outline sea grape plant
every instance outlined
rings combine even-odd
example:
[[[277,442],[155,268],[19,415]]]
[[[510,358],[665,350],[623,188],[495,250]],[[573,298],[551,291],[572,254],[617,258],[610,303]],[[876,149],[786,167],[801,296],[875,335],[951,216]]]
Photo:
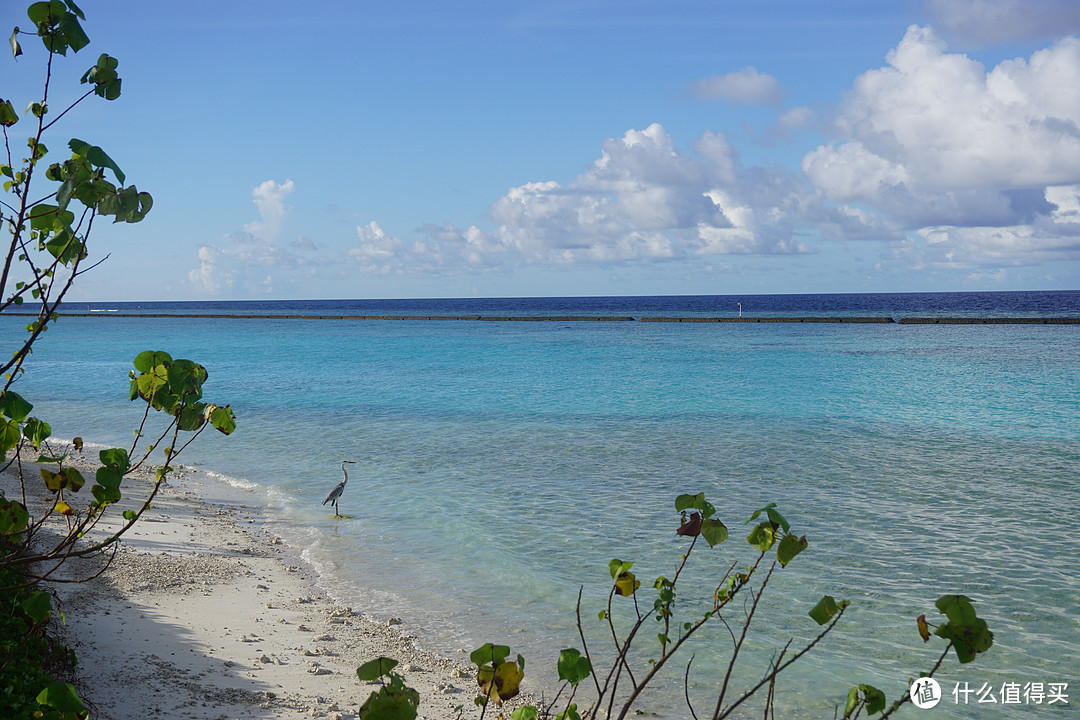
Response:
[[[4,193],[0,198],[0,224],[9,236],[0,270],[0,313],[27,312],[26,335],[16,341],[7,360],[0,361],[0,472],[13,468],[18,475],[18,497],[0,496],[0,591],[12,589],[12,578],[32,589],[36,580],[52,577],[69,558],[97,554],[114,545],[150,506],[180,452],[209,426],[227,435],[236,428],[231,406],[206,402],[201,394],[208,374],[203,365],[155,350],[138,354],[129,375],[129,398],[144,405],[130,449],[112,448],[99,452],[100,466],[88,481],[50,439],[53,431],[48,422],[32,415],[33,403],[14,390],[37,340],[58,321],[60,305],[78,278],[104,260],[90,261],[89,239],[97,218],[112,218],[113,222],[138,223],[152,210],[153,197],[130,184],[116,161],[99,146],[75,137],[66,142],[69,154],[52,160],[46,142],[76,107],[94,96],[110,102],[120,98],[122,85],[117,60],[103,52],[79,78],[86,91],[65,107],[52,106],[53,73],[70,53],[77,54],[91,42],[82,27],[85,16],[74,0],[49,0],[28,5],[26,30],[16,26],[8,40],[14,59],[24,55],[23,39],[36,36],[44,48],[41,93],[21,108],[0,85],[0,130],[4,136],[0,168]],[[38,718],[85,717],[86,713],[70,687],[52,683],[35,694]],[[165,457],[144,497],[126,497],[122,481],[161,448]],[[53,611],[48,594],[36,589],[27,601],[33,623],[44,622]],[[106,531],[100,521],[112,510],[122,521]],[[77,454],[83,451],[80,437],[70,443]],[[40,466],[37,474],[27,472],[33,462]],[[164,416],[163,430],[153,419]],[[148,445],[138,445],[152,431]],[[47,503],[30,502],[44,495]]]
[[[547,704],[517,706],[509,716],[510,720],[625,718],[635,710],[645,691],[672,660],[690,653],[691,641],[709,622],[720,622],[732,638],[727,663],[714,679],[715,703],[706,716],[715,720],[729,717],[753,698],[762,694],[765,718],[775,717],[776,681],[784,671],[815,648],[839,622],[850,604],[825,594],[807,614],[817,627],[811,638],[795,648],[793,639],[783,643],[755,674],[758,679],[736,690],[732,677],[760,608],[770,579],[810,546],[805,536],[798,536],[773,502],[753,512],[745,524],[753,525],[745,540],[754,552],[750,564],[739,570],[735,560],[716,579],[704,608],[684,598],[680,590],[684,573],[701,540],[712,549],[729,539],[729,529],[716,515],[716,508],[700,493],[679,495],[674,503],[681,520],[674,533],[689,540],[671,577],[660,576],[652,583],[651,606],[641,607],[642,583],[631,570],[635,563],[613,558],[607,568],[611,580],[606,607],[597,614],[605,635],[606,654],[591,648],[582,614],[582,587],[577,597],[577,625],[582,647],[561,650],[557,663],[558,677],[564,684]],[[935,664],[920,676],[931,678],[954,648],[960,663],[968,662],[992,645],[992,633],[976,614],[970,600],[962,595],[945,595],[936,604],[948,620],[932,633],[949,641]],[[486,643],[471,654],[480,693],[475,700],[482,720],[493,700],[502,719],[502,703],[518,695],[526,666],[522,655],[511,661],[509,646]],[[844,705],[843,718],[853,720],[864,712],[887,717],[911,699],[907,693],[888,707],[885,693],[869,684],[853,686]],[[416,715],[383,714],[370,704],[363,720],[408,720]],[[691,702],[689,688],[692,654],[685,665],[686,700],[691,717],[702,718]],[[932,636],[925,616],[918,617],[917,627],[925,642]],[[627,603],[632,602],[629,623],[615,620]],[[658,625],[655,644],[644,630],[651,621]]]

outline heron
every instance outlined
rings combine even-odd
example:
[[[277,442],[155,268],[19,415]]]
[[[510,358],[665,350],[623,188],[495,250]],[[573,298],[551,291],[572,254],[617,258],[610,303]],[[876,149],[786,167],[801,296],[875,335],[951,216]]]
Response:
[[[348,475],[345,466],[347,464],[358,464],[354,461],[341,461],[341,469],[345,478],[333,488],[327,495],[322,504],[332,503],[335,513],[335,517],[339,518],[342,517],[338,509],[338,502],[345,488],[348,479]]]

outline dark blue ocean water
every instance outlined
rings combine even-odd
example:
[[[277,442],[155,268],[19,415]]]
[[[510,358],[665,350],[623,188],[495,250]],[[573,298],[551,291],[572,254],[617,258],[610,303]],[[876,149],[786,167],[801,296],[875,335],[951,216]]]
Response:
[[[896,699],[941,650],[940,640],[924,647],[914,625],[920,613],[935,623],[934,599],[949,592],[970,596],[995,633],[995,646],[971,666],[948,661],[938,675],[944,687],[1063,682],[1080,688],[1080,532],[1080,325],[964,325],[586,322],[487,323],[481,322],[122,317],[126,312],[273,315],[731,315],[743,314],[1020,317],[1080,315],[1080,292],[867,295],[100,304],[92,317],[64,317],[45,335],[17,388],[59,435],[127,446],[139,412],[127,400],[127,370],[138,351],[157,348],[202,362],[208,369],[207,399],[233,404],[240,427],[233,437],[209,437],[186,454],[212,477],[267,507],[272,530],[303,549],[337,598],[376,617],[402,616],[407,630],[448,655],[493,640],[527,655],[529,677],[550,681],[558,648],[579,645],[574,603],[583,586],[583,618],[595,653],[604,643],[604,627],[595,620],[610,587],[607,566],[612,557],[632,561],[646,591],[658,575],[671,576],[686,545],[676,535],[675,495],[706,492],[732,536],[690,569],[682,618],[694,618],[727,566],[751,562],[744,519],[774,501],[811,547],[773,579],[739,683],[752,682],[784,641],[806,642],[816,629],[805,613],[825,593],[854,602],[844,624],[777,687],[784,718],[829,717],[852,684],[871,682]],[[731,641],[722,628],[697,645],[692,695],[706,708]],[[935,712],[944,717],[1042,717],[1061,713],[1045,706],[955,707],[950,696]],[[680,702],[682,664],[644,705],[666,717],[688,717]],[[340,507],[354,518],[336,521],[320,503],[345,458],[358,461]],[[21,334],[25,318],[0,317],[0,334],[9,344]]]
[[[905,317],[980,316],[985,317],[1080,316],[1080,291],[1025,291],[1009,292],[736,295],[696,296],[630,296],[608,297],[407,299],[228,301],[124,303],[70,303],[67,309],[74,312],[90,309],[115,309],[122,312],[189,313],[288,314],[515,315],[604,315],[640,317],[645,316],[736,316],[741,312],[747,316],[822,315],[883,316],[897,318]]]

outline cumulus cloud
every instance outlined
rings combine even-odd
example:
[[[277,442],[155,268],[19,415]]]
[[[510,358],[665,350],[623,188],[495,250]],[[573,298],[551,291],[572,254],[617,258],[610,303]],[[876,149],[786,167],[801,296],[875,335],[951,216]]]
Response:
[[[1021,41],[1042,41],[1069,34],[1080,32],[1080,4],[1073,0],[927,0],[924,4],[933,24],[945,35],[957,43],[966,46],[982,46]]]
[[[202,293],[216,295],[228,292],[247,293],[268,293],[274,291],[278,274],[313,264],[326,264],[329,260],[318,255],[318,247],[311,238],[301,236],[286,245],[276,239],[281,233],[284,220],[291,209],[284,200],[295,190],[291,179],[281,184],[269,179],[253,189],[252,196],[260,218],[244,225],[243,229],[224,236],[220,243],[205,243],[200,246],[197,257],[198,266],[188,273],[188,280],[195,289]]]
[[[361,272],[373,274],[404,273],[446,274],[505,270],[521,266],[624,265],[678,261],[696,263],[715,255],[782,255],[814,252],[806,226],[813,223],[814,238],[889,238],[897,230],[870,213],[824,203],[799,176],[781,168],[743,167],[735,149],[721,133],[706,131],[688,153],[680,149],[659,123],[602,142],[599,157],[571,182],[535,181],[511,188],[489,208],[496,229],[427,224],[419,228],[420,237],[410,242],[387,234],[375,221],[357,227],[358,244],[347,252]]]
[[[279,235],[283,220],[289,210],[285,202],[286,198],[294,191],[294,185],[292,180],[287,179],[285,183],[279,184],[272,180],[266,180],[252,190],[253,201],[257,208],[260,219],[245,225],[244,230],[249,234],[268,240],[273,240]]]
[[[805,155],[801,165],[811,183],[832,203],[871,208],[907,232],[906,238],[894,244],[894,256],[917,268],[996,268],[1079,258],[1075,189],[1080,181],[1080,39],[1064,38],[1026,58],[1005,61],[990,70],[964,54],[951,53],[932,29],[912,26],[883,66],[858,77],[834,121],[833,130],[841,139]],[[996,273],[980,271],[985,279]]]
[[[716,75],[700,79],[694,84],[693,91],[697,97],[708,100],[720,100],[737,104],[779,107],[783,99],[783,88],[776,78],[766,73],[759,72],[756,68],[750,66],[737,71],[721,75]]]
[[[835,130],[845,140],[818,148],[805,156],[801,166],[815,186],[833,201],[869,203],[903,220],[910,228],[938,224],[1002,226],[1021,223],[1049,209],[1042,195],[1044,187],[1080,182],[1080,39],[1067,38],[1025,59],[1005,61],[989,72],[966,55],[946,52],[943,42],[930,29],[913,26],[887,58],[888,66],[864,73],[855,83],[835,121]]]

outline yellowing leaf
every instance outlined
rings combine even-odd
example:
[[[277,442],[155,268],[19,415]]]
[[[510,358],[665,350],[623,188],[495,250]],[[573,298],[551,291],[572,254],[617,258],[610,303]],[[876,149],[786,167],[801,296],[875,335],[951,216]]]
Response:
[[[930,639],[929,627],[925,615],[920,615],[917,620],[918,631],[924,642],[928,642]]]
[[[619,574],[615,583],[615,591],[617,595],[624,596],[632,596],[640,586],[640,583],[632,572],[626,571]]]
[[[56,503],[55,507],[56,511],[65,516],[70,516],[75,514],[75,512],[65,501],[61,500]]]

